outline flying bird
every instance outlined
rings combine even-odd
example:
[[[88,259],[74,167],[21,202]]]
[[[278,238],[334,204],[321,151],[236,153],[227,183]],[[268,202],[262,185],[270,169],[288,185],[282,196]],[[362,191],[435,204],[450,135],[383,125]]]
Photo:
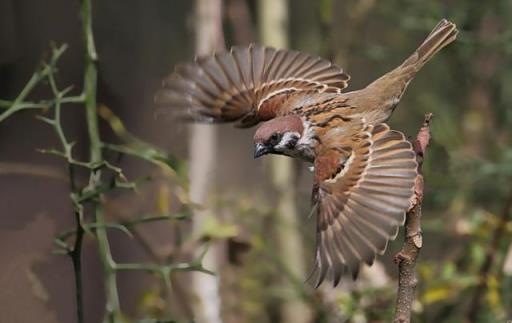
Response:
[[[194,63],[178,65],[170,76],[164,80],[162,89],[157,93],[155,100],[176,115],[197,122],[217,123],[234,122],[236,127],[247,128],[263,122],[254,135],[255,158],[268,154],[285,155],[313,163],[314,179],[312,194],[313,207],[317,218],[316,251],[313,272],[317,287],[330,275],[335,287],[347,271],[356,279],[361,263],[372,264],[377,254],[383,254],[389,240],[394,239],[405,220],[405,214],[411,205],[417,173],[417,165],[413,149],[402,133],[391,129],[385,122],[389,119],[407,87],[418,71],[441,49],[455,40],[458,32],[454,23],[442,19],[415,52],[399,66],[360,90],[344,92],[350,78],[341,68],[324,59],[296,51],[253,45],[246,47],[233,47],[230,51],[218,52],[210,56],[196,59]]]

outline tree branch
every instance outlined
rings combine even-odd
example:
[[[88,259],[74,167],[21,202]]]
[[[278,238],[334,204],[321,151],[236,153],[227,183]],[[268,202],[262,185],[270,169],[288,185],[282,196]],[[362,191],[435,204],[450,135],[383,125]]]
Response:
[[[91,0],[82,0],[83,37],[86,49],[85,58],[85,70],[83,90],[85,97],[86,120],[90,144],[90,162],[94,164],[102,162],[102,144],[99,133],[98,124],[96,95],[97,79],[97,56],[94,42],[92,26],[92,9]],[[112,256],[106,228],[105,227],[106,222],[101,201],[101,193],[97,199],[93,199],[93,210],[95,219],[98,226],[96,234],[100,256],[102,262],[103,272],[105,282],[106,304],[106,321],[111,322],[117,322],[121,320],[121,312],[117,286],[115,264]],[[101,175],[101,170],[91,171],[89,186],[92,191],[97,191],[102,184]]]
[[[413,144],[417,159],[418,165],[418,176],[416,180],[414,198],[411,209],[407,212],[404,233],[405,238],[403,246],[401,250],[395,257],[395,261],[398,265],[399,271],[399,282],[398,287],[394,321],[402,323],[410,322],[412,304],[415,297],[415,290],[417,283],[417,279],[415,269],[416,265],[416,261],[422,246],[421,215],[422,214],[421,205],[423,199],[424,183],[422,172],[422,165],[425,152],[431,138],[430,131],[430,123],[433,115],[429,112],[425,117],[423,125],[419,131]]]
[[[42,109],[47,107],[46,102],[34,103],[25,101],[25,100],[37,85],[44,79],[54,72],[56,63],[67,48],[67,45],[63,45],[53,49],[49,63],[44,64],[37,70],[34,73],[14,101],[0,100],[0,104],[5,110],[0,113],[0,122],[5,120],[15,113],[27,109]]]
[[[96,235],[100,257],[102,264],[106,298],[105,311],[105,322],[117,322],[124,321],[120,306],[116,275],[118,270],[139,270],[149,272],[159,272],[168,287],[170,282],[169,273],[176,271],[197,271],[209,274],[213,274],[203,267],[202,263],[205,253],[203,252],[198,259],[188,263],[142,264],[116,264],[112,255],[107,229],[118,229],[131,236],[130,228],[142,223],[174,219],[178,220],[188,218],[190,213],[173,214],[169,213],[149,215],[116,223],[107,223],[103,207],[104,195],[114,189],[134,189],[138,181],[128,181],[121,168],[105,160],[101,150],[108,149],[143,159],[161,166],[175,176],[174,167],[178,167],[180,162],[153,146],[133,136],[124,129],[120,120],[105,108],[98,108],[96,94],[98,73],[96,64],[97,60],[92,27],[92,0],[81,0],[82,25],[85,57],[83,89],[79,95],[68,96],[72,86],[59,91],[56,78],[57,70],[56,66],[59,59],[66,49],[67,45],[52,48],[50,59],[40,65],[14,100],[0,100],[0,123],[21,110],[38,109],[52,109],[53,117],[38,115],[37,119],[52,127],[60,143],[60,148],[40,149],[41,153],[50,154],[64,159],[67,163],[70,191],[69,197],[72,203],[75,220],[75,228],[59,234],[53,241],[57,248],[54,253],[68,256],[72,259],[75,282],[76,316],[78,323],[85,322],[84,315],[82,280],[82,247],[85,234]],[[89,141],[89,159],[85,161],[75,159],[73,155],[74,142],[70,142],[64,132],[61,118],[62,110],[68,103],[81,103],[85,109],[85,116]],[[107,144],[102,142],[98,125],[98,113],[111,125],[115,133],[126,143],[122,145]],[[50,100],[26,101],[35,88],[47,81],[53,96]],[[77,179],[76,169],[85,169],[90,177],[86,185]],[[89,223],[84,221],[86,210],[94,219]],[[108,173],[114,173],[110,180],[106,179]],[[35,172],[27,172],[33,174],[42,174],[40,170]],[[16,164],[15,171],[20,172],[20,167]],[[69,241],[72,236],[74,241]]]

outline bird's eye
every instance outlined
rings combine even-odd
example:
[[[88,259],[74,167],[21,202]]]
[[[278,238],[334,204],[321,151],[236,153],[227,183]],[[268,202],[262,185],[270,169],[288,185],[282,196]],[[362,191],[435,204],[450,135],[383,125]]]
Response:
[[[280,139],[280,135],[278,133],[274,133],[274,135],[273,133],[269,139],[270,144],[275,145],[279,143]]]

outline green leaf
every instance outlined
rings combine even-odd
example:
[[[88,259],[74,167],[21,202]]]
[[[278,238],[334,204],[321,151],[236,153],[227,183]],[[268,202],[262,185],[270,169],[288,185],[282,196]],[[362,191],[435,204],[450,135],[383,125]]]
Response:
[[[216,239],[222,239],[234,237],[240,233],[236,225],[230,224],[221,223],[216,217],[212,216],[207,216],[204,220],[201,236]]]

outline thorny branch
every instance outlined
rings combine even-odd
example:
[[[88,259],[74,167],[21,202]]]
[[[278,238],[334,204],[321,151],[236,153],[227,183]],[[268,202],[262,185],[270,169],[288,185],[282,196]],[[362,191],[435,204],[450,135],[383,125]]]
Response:
[[[72,158],[72,153],[73,143],[68,141],[63,131],[61,123],[61,113],[62,105],[66,103],[78,103],[83,102],[84,98],[82,95],[78,96],[65,96],[71,90],[71,86],[61,91],[57,87],[55,79],[56,67],[58,61],[67,48],[66,44],[59,47],[53,47],[50,59],[48,63],[43,63],[40,68],[36,71],[14,101],[1,100],[0,103],[5,110],[0,115],[0,122],[20,111],[30,109],[44,109],[53,107],[53,118],[38,116],[38,119],[50,125],[54,130],[59,140],[62,150],[42,151],[45,152],[54,153],[64,158],[68,161],[68,172],[70,187],[70,197],[73,203],[73,207],[76,223],[75,240],[72,248],[65,241],[59,241],[55,243],[67,254],[71,257],[73,263],[76,291],[77,313],[77,321],[80,323],[84,322],[82,296],[81,253],[84,228],[82,224],[83,214],[83,206],[76,200],[77,192],[77,186],[74,171],[75,163],[80,163]],[[37,102],[30,102],[25,100],[37,85],[44,80],[48,81],[54,98],[51,100],[45,100]]]
[[[433,115],[429,113],[425,115],[423,126],[419,131],[413,145],[415,151],[418,164],[418,176],[416,180],[415,190],[415,194],[411,209],[407,212],[404,233],[405,238],[403,246],[401,250],[395,257],[395,261],[398,265],[399,271],[399,278],[396,304],[394,322],[405,323],[410,322],[412,305],[415,298],[415,290],[417,283],[417,279],[415,269],[416,265],[416,261],[422,246],[421,215],[422,213],[421,206],[423,198],[424,186],[424,181],[422,173],[422,165],[425,152],[431,138],[430,131],[430,123]]]
[[[53,47],[48,62],[41,64],[14,100],[0,100],[0,122],[21,111],[32,109],[44,110],[53,109],[52,117],[38,116],[38,119],[52,127],[60,143],[60,149],[40,149],[41,153],[51,154],[63,158],[67,164],[70,187],[70,199],[72,203],[76,225],[75,229],[61,233],[53,240],[57,248],[56,253],[70,255],[74,268],[77,323],[84,323],[84,313],[81,267],[82,245],[86,234],[96,237],[104,272],[106,301],[105,312],[105,320],[109,322],[118,322],[122,320],[116,277],[117,271],[136,270],[160,274],[167,286],[169,283],[169,273],[176,271],[196,271],[213,274],[201,265],[205,253],[190,263],[141,264],[137,263],[126,264],[114,262],[106,229],[118,229],[132,237],[130,228],[141,223],[166,220],[179,220],[189,217],[187,213],[149,215],[116,223],[107,223],[103,210],[103,195],[114,189],[134,189],[137,185],[137,181],[128,181],[124,175],[122,169],[108,162],[103,156],[103,150],[111,150],[121,154],[126,154],[155,163],[173,174],[177,162],[158,149],[132,136],[119,136],[125,141],[130,138],[130,144],[112,144],[101,141],[98,125],[98,108],[96,99],[97,77],[96,63],[97,59],[92,30],[92,15],[91,0],[82,0],[83,36],[85,47],[85,66],[83,90],[79,96],[70,96],[71,87],[59,90],[55,77],[57,73],[57,63],[68,46]],[[90,157],[88,161],[76,160],[73,155],[74,142],[69,142],[62,127],[61,113],[63,106],[70,103],[80,103],[85,109],[86,121],[90,144],[89,149]],[[27,100],[33,90],[43,82],[48,83],[53,96],[51,100],[42,100],[35,102]],[[86,169],[90,174],[88,184],[82,185],[75,177],[75,168]],[[92,222],[86,223],[84,212],[86,203],[92,206]],[[114,175],[112,180],[105,180],[102,171],[110,171]],[[119,120],[112,113],[109,118],[114,119],[116,125],[121,125],[124,135],[127,133]],[[68,239],[73,237],[74,241],[70,244]],[[112,120],[106,120],[112,125]]]
[[[23,110],[36,109],[45,109],[54,105],[59,101],[60,104],[67,103],[78,103],[83,102],[83,96],[71,96],[67,97],[63,96],[70,90],[68,89],[59,93],[63,95],[59,98],[56,98],[52,100],[45,100],[38,102],[34,102],[26,101],[26,99],[38,84],[56,72],[56,65],[58,61],[67,48],[67,45],[63,45],[56,48],[52,48],[52,53],[48,63],[44,63],[41,67],[37,69],[18,95],[14,100],[14,101],[0,100],[0,108],[4,109],[0,114],[0,123],[14,114]]]
[[[72,249],[68,250],[68,255],[71,257],[73,266],[75,281],[75,291],[77,318],[78,323],[84,323],[83,304],[82,281],[81,267],[82,245],[85,230],[83,226],[83,206],[77,202],[75,198],[77,191],[74,168],[72,153],[73,143],[68,142],[61,125],[61,118],[62,100],[71,88],[68,88],[62,91],[58,90],[53,73],[49,73],[48,78],[55,100],[54,109],[54,118],[50,120],[42,118],[40,119],[50,124],[54,129],[58,137],[62,147],[64,156],[68,162],[68,170],[70,182],[70,197],[72,201],[75,216],[76,230],[75,241]]]

